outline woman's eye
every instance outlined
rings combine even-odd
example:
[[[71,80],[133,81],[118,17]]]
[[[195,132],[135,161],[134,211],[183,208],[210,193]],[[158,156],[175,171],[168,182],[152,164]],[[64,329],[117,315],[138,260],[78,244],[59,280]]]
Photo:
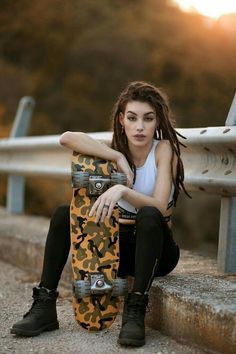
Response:
[[[146,119],[144,120],[149,121],[153,121],[154,117],[150,117],[152,116],[148,117],[148,116],[144,118]]]
[[[127,116],[127,119],[131,121],[135,120],[137,118],[134,116]]]

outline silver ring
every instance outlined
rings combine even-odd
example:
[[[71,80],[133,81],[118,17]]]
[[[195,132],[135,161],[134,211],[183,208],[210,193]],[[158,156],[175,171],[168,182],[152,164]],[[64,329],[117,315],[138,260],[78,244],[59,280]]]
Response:
[[[103,208],[109,208],[111,206],[107,205],[104,205]]]

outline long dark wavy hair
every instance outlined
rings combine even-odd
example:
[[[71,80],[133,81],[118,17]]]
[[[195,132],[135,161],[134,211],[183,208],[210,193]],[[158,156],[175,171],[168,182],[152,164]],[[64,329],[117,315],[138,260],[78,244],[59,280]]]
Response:
[[[124,113],[128,102],[133,101],[137,101],[149,103],[154,108],[160,123],[154,134],[154,139],[160,140],[164,139],[169,141],[172,149],[171,171],[173,184],[174,184],[175,188],[173,199],[175,205],[178,198],[179,193],[181,189],[189,196],[184,186],[184,170],[182,161],[180,155],[180,145],[185,146],[178,140],[177,135],[181,136],[183,138],[175,129],[175,121],[170,110],[167,96],[158,88],[151,84],[140,81],[135,82],[131,82],[121,93],[116,103],[115,103],[112,115],[113,127],[113,135],[111,147],[116,150],[121,152],[126,158],[135,175],[136,175],[136,168],[129,150],[126,137],[119,119],[120,113]],[[177,173],[175,179],[174,176],[173,165],[174,153],[177,157]]]

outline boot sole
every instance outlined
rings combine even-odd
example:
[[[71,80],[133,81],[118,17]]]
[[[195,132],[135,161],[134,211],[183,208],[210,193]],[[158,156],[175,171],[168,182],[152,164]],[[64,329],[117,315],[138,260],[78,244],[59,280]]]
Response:
[[[36,336],[42,333],[43,332],[47,331],[51,331],[59,329],[59,324],[57,320],[56,322],[48,324],[48,325],[42,327],[36,331],[28,331],[18,328],[11,328],[10,333],[13,334],[14,334],[27,337],[31,337]]]
[[[119,338],[118,341],[119,344],[125,346],[134,346],[139,347],[145,345],[145,339],[137,340],[139,339],[123,338]]]

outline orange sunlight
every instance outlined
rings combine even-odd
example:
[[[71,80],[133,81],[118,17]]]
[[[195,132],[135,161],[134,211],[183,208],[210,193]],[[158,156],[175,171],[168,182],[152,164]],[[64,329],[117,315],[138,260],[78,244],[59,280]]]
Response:
[[[173,2],[177,3],[181,8],[182,10],[187,11],[194,11],[206,16],[209,17],[217,19],[218,18],[222,15],[235,12],[236,14],[236,0],[173,0]]]

